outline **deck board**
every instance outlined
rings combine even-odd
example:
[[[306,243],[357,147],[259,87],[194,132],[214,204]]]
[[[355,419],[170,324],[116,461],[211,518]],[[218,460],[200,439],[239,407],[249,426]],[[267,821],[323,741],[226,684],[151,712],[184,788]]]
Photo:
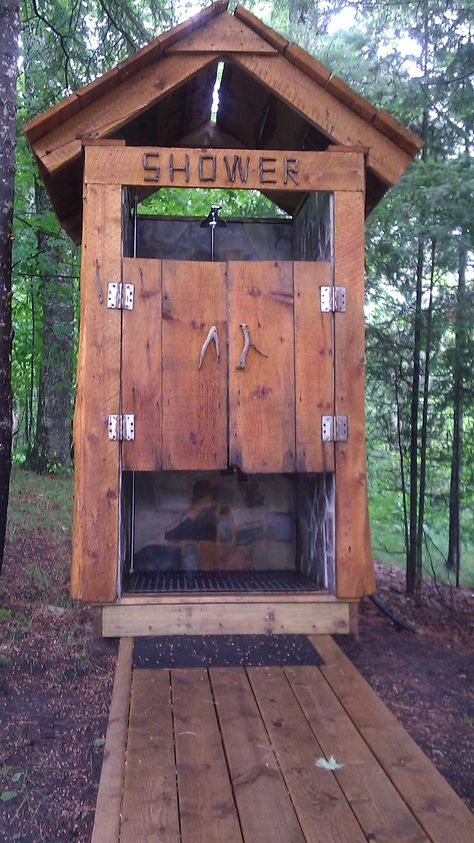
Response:
[[[426,843],[428,838],[359,733],[336,696],[318,669],[306,668],[296,669],[290,667],[284,670],[312,731],[317,737],[324,756],[328,758],[332,755],[344,766],[334,773],[367,838],[388,843]]]
[[[170,675],[168,670],[161,671],[144,669],[133,671],[130,714],[122,813],[120,843],[147,843],[156,840],[158,835],[161,843],[175,843],[179,838],[179,818],[177,800],[173,725],[171,703]]]
[[[431,762],[384,704],[333,640],[327,635],[313,639],[326,663],[320,671],[339,698],[348,715],[410,809],[433,843],[472,843],[474,839],[474,817],[468,808],[456,794]]]
[[[247,672],[266,728],[307,843],[325,843],[329,840],[333,843],[365,843],[366,839],[333,773],[315,766],[315,761],[324,754],[314,735],[282,670],[278,668],[248,668]]]
[[[172,670],[173,711],[175,727],[177,777],[182,840],[191,843],[242,843],[242,836],[228,773],[207,670],[200,668]]]
[[[113,699],[107,741],[109,752],[103,767],[95,825],[100,832],[100,843],[139,843],[301,843],[361,843],[367,839],[385,843],[470,843],[474,840],[474,817],[329,636],[311,638],[326,664],[277,667],[230,667],[163,669],[133,668],[130,659],[131,695],[127,750],[123,739],[111,741],[129,709],[123,698],[127,684],[122,662],[120,683],[116,683],[121,707]],[[334,756],[343,766],[333,772],[315,767],[316,758]],[[122,798],[116,791],[125,770]],[[112,771],[114,787],[107,781]]]
[[[212,685],[222,734],[245,843],[306,843],[296,816],[270,741],[263,723],[244,668],[215,668],[210,671]]]

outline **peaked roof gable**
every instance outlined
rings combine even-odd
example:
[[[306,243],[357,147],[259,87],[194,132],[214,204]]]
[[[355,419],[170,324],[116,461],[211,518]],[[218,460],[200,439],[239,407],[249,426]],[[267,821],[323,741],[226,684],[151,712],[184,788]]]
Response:
[[[367,154],[369,206],[373,206],[389,187],[397,182],[423,144],[418,138],[383,110],[378,110],[309,54],[264,24],[250,12],[238,5],[233,16],[227,12],[227,0],[219,0],[195,16],[157,37],[145,47],[90,84],[80,89],[26,125],[25,132],[38,162],[60,221],[74,239],[81,238],[78,229],[82,208],[82,147],[85,142],[97,139],[122,138],[133,145],[180,145],[181,139],[209,124],[218,61],[225,63],[220,92],[217,125],[223,133],[235,136],[236,144],[257,148],[324,149],[333,144],[363,147]],[[65,171],[69,177],[69,189],[65,192]]]

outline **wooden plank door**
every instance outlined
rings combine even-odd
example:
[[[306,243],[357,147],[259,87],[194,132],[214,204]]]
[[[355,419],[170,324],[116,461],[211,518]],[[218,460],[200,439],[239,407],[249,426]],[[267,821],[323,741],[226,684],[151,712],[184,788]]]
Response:
[[[334,442],[322,442],[322,416],[334,414],[335,393],[334,388],[334,313],[321,311],[321,287],[331,286],[331,264],[327,262],[307,262],[299,261],[294,263],[295,370],[296,414],[296,467],[298,472],[320,473],[334,471]]]
[[[135,415],[135,441],[122,443],[122,466],[124,470],[154,471],[162,467],[162,378],[161,374],[162,362],[162,285],[160,260],[125,258],[123,262],[123,283],[134,283],[134,310],[122,312],[122,413]]]
[[[162,387],[163,401],[162,426],[162,469],[208,470],[225,468],[227,464],[227,366],[225,264],[193,261],[162,261]],[[219,346],[218,357],[216,340]]]
[[[295,380],[294,357],[293,276],[293,262],[260,261],[256,262],[228,262],[229,375],[229,459],[231,465],[237,466],[245,472],[294,472],[296,464],[295,451]]]

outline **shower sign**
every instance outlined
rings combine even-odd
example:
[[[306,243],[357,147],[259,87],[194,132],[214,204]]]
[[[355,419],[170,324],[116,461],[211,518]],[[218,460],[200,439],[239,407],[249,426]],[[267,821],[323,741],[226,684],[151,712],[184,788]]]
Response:
[[[163,150],[143,153],[143,181],[164,185],[214,186],[227,187],[245,187],[250,188],[271,185],[277,189],[292,186],[298,186],[300,182],[300,159],[275,151],[260,151],[238,152],[234,150]]]

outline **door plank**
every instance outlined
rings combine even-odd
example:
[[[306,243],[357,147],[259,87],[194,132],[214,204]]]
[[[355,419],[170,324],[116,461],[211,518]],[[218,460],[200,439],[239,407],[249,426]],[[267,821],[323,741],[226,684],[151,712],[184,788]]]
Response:
[[[176,469],[197,470],[225,468],[227,463],[227,359],[225,264],[187,261],[162,261],[162,283],[163,429],[163,469]],[[220,358],[218,363],[213,342],[209,344],[200,371],[198,367],[201,350],[213,325],[218,331]]]
[[[436,843],[473,843],[473,820],[471,811],[457,795],[422,751],[334,641],[328,636],[312,636],[311,640],[325,661],[320,670],[342,704],[345,710],[384,770],[430,839]]]
[[[323,443],[321,433],[322,415],[334,415],[334,363],[332,346],[333,342],[333,314],[321,312],[320,297],[320,287],[331,285],[331,267],[329,262],[305,262],[299,261],[294,263],[295,360],[296,422],[296,463],[298,472],[325,472],[334,470],[334,444]]]
[[[207,671],[193,668],[171,671],[175,731],[179,808],[183,843],[243,843],[236,809],[233,797]]]
[[[343,598],[359,597],[375,590],[367,507],[367,485],[365,439],[365,356],[364,315],[364,194],[336,192],[334,196],[334,284],[347,287],[347,312],[335,314],[335,415],[348,415],[349,438],[347,442],[337,442],[335,446],[336,501],[336,584],[337,596]]]
[[[123,262],[123,282],[136,285],[133,311],[122,311],[122,397],[123,413],[135,414],[135,439],[131,442],[124,441],[122,447],[123,470],[153,471],[161,469],[161,409],[162,403],[161,382],[161,261],[126,258]]]
[[[260,261],[256,262],[228,262],[229,337],[229,433],[230,463],[247,472],[295,472],[294,326],[293,321],[293,264],[289,262]],[[244,344],[243,324],[247,324],[251,341],[267,356],[263,356],[250,346],[244,368],[238,368]]]
[[[312,666],[286,667],[284,671],[299,702],[306,718],[326,758],[332,755],[345,766],[335,771],[335,775],[365,834],[367,839],[384,841],[384,843],[427,843],[428,839],[408,808],[376,760],[319,670]]]
[[[348,843],[365,843],[366,839],[333,773],[315,766],[315,761],[324,754],[301,710],[297,700],[285,675],[280,667],[268,668],[248,668],[247,673],[282,773],[307,843]]]
[[[108,310],[106,306],[106,285],[108,279],[121,280],[121,239],[122,191],[120,186],[89,185],[85,188],[84,207],[84,238],[81,263],[81,325],[78,354],[76,402],[74,420],[75,486],[71,591],[73,597],[84,601],[111,602],[115,600],[118,550],[119,470],[119,443],[108,441],[107,425],[108,415],[119,413],[121,318],[120,311]]]
[[[176,784],[173,729],[169,670],[138,669],[133,671],[131,703],[120,838],[121,843],[149,842],[158,840],[162,843],[175,843],[179,838],[179,825]]]
[[[244,839],[248,843],[305,843],[304,838],[290,799],[245,672],[242,668],[216,668],[209,671],[221,730]]]

